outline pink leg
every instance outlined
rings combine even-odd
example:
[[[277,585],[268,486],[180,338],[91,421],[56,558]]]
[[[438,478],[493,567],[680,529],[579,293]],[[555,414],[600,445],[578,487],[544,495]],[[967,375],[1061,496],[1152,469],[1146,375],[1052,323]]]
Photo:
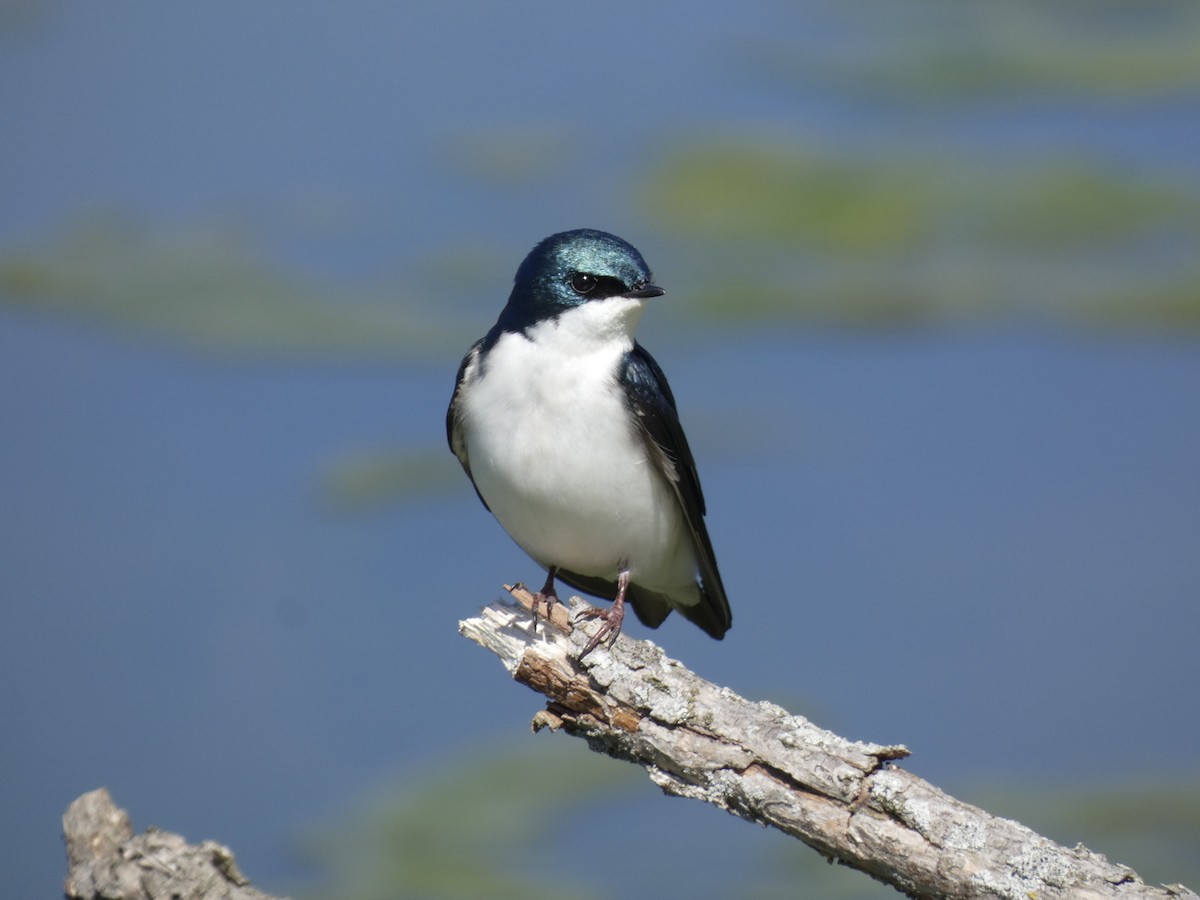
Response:
[[[583,610],[578,613],[578,617],[604,619],[603,623],[586,645],[578,657],[582,659],[602,642],[606,642],[611,646],[620,633],[624,616],[624,602],[630,578],[629,569],[621,569],[618,578],[618,591],[611,607],[607,610],[596,607]]]
[[[554,605],[559,602],[554,585],[558,567],[550,565],[546,581],[541,590],[533,595],[533,602],[532,607],[533,621],[532,625],[534,634],[537,630],[538,608],[540,603],[545,602],[545,617],[549,619]]]

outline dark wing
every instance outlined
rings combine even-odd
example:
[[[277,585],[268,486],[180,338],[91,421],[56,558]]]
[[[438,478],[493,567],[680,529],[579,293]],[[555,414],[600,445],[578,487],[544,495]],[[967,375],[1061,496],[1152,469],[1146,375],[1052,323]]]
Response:
[[[472,346],[462,361],[458,370],[455,387],[446,415],[446,430],[449,447],[457,458],[474,486],[474,481],[470,469],[468,451],[462,430],[461,394],[465,383],[469,383],[475,376],[475,371],[482,350],[483,338]],[[484,506],[490,510],[476,486],[476,492]]]
[[[664,373],[645,349],[636,343],[627,355],[618,378],[636,415],[636,422],[649,452],[649,456],[672,486],[691,534],[700,571],[702,600],[698,605],[677,607],[683,615],[718,640],[731,625],[731,612],[704,521],[705,505],[695,463],[677,415],[675,401]]]

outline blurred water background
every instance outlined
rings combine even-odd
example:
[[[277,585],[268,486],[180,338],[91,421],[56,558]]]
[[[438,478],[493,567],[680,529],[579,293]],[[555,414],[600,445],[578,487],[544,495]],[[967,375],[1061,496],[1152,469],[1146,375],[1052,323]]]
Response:
[[[106,784],[135,821],[229,844],[258,887],[305,897],[880,897],[894,894],[788,840],[698,805],[664,798],[639,774],[564,737],[527,734],[537,700],[455,630],[507,581],[541,577],[481,507],[444,444],[443,416],[459,357],[494,321],[521,256],[543,235],[574,226],[610,229],[640,248],[669,294],[648,311],[639,335],[669,373],[700,467],[736,626],[720,645],[675,616],[650,636],[703,675],[752,697],[774,700],[852,738],[909,745],[911,769],[964,799],[1130,865],[1149,881],[1200,881],[1200,73],[1200,8],[1191,0],[1111,0],[965,5],[947,0],[875,0],[690,4],[80,3],[15,0],[0,5],[0,854],[7,896],[57,896],[65,870],[58,817],[78,793]]]

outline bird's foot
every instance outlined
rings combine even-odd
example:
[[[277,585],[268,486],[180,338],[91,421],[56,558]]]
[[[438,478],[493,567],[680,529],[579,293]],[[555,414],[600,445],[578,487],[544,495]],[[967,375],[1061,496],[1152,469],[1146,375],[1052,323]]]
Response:
[[[532,600],[531,612],[533,617],[532,626],[532,630],[536,635],[538,619],[543,617],[548,621],[552,620],[552,612],[555,605],[561,602],[553,591],[547,592],[543,591],[531,594]],[[544,612],[539,614],[539,606],[544,603]]]
[[[580,661],[604,641],[611,647],[620,633],[624,615],[624,603],[631,577],[627,564],[623,563],[617,579],[618,589],[612,605],[608,610],[597,607],[591,607],[578,611],[577,618],[593,619],[598,618],[604,621],[587,643],[579,656]]]
[[[579,656],[580,661],[603,642],[611,647],[620,633],[624,616],[623,603],[615,603],[612,607],[605,609],[598,607],[590,607],[580,610],[576,615],[576,619],[599,619],[603,620],[600,626],[586,644]]]
[[[557,567],[550,567],[547,579],[541,590],[531,595],[532,599],[532,632],[536,635],[539,616],[539,605],[545,603],[545,611],[544,615],[547,620],[551,620],[553,607],[560,602],[554,587],[554,582],[557,571]]]

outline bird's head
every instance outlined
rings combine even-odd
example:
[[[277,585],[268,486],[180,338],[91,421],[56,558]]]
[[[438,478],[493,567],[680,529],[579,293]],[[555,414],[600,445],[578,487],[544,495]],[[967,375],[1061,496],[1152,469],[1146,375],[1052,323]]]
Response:
[[[651,273],[640,253],[626,241],[608,233],[587,228],[558,233],[544,239],[531,250],[517,270],[513,289],[501,318],[506,330],[523,330],[538,322],[556,317],[572,308],[617,298],[626,301],[625,306],[641,308],[642,301],[665,294],[663,289],[651,283]]]

